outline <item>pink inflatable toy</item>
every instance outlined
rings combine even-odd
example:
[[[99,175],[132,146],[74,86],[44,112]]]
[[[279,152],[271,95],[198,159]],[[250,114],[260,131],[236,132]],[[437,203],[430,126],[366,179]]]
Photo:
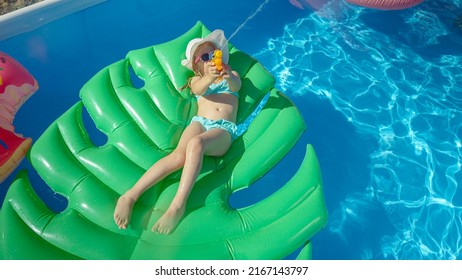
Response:
[[[356,5],[371,8],[386,10],[395,10],[406,9],[420,4],[424,0],[346,0],[346,2]],[[328,0],[289,0],[290,3],[296,7],[302,9],[306,6],[310,6],[315,10],[319,10],[325,3],[330,1]],[[333,1],[341,1],[339,0],[330,0]]]
[[[365,7],[386,10],[398,10],[410,8],[419,4],[424,1],[422,0],[345,0],[349,3]]]
[[[24,138],[20,135],[14,132],[14,127],[12,123],[16,113],[22,105],[32,94],[38,90],[38,84],[34,77],[18,62],[3,52],[0,52],[0,183],[4,181],[9,174],[17,167],[27,152],[32,142],[31,138]]]

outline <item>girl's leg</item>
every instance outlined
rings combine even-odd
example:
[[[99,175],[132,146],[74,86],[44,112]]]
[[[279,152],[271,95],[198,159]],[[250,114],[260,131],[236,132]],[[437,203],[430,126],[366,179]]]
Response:
[[[143,193],[157,183],[175,171],[179,170],[185,164],[186,148],[189,140],[205,131],[201,124],[193,122],[186,128],[181,137],[178,145],[174,151],[170,154],[156,162],[153,166],[144,173],[142,177],[137,181],[133,187],[120,197],[117,203],[114,214],[114,220],[120,229],[126,229],[128,225],[133,207],[134,204]]]
[[[185,210],[186,202],[195,183],[202,166],[203,155],[217,156],[221,156],[225,154],[229,148],[232,142],[230,134],[226,131],[221,129],[213,129],[192,138],[188,143],[186,150],[186,159],[177,192],[172,202],[167,210],[159,220],[155,224],[152,228],[152,231],[164,234],[170,234],[175,228],[184,214]]]

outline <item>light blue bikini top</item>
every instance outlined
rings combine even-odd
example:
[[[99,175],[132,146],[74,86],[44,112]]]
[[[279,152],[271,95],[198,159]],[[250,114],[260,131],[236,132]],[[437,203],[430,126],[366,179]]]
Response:
[[[201,96],[205,96],[215,94],[219,94],[226,93],[239,97],[239,93],[237,92],[231,91],[227,82],[224,78],[220,83],[213,83],[211,84],[203,95],[196,95],[196,98],[199,98]]]

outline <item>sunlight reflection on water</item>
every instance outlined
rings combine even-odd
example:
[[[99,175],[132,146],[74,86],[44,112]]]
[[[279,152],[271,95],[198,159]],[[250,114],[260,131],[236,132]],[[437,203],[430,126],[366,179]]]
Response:
[[[415,8],[390,15],[401,20],[402,24],[392,33],[379,29],[383,27],[374,24],[370,18],[384,16],[381,12],[348,6],[343,7],[344,11],[340,17],[327,17],[314,13],[293,23],[286,25],[283,36],[270,39],[266,48],[255,55],[258,59],[263,60],[277,78],[279,88],[293,96],[315,95],[329,103],[355,126],[357,132],[374,138],[377,142],[377,150],[370,154],[369,173],[360,176],[369,176],[369,185],[364,187],[364,193],[350,193],[331,213],[328,230],[341,236],[344,242],[350,242],[344,231],[347,225],[375,222],[379,228],[381,221],[368,221],[363,213],[376,207],[384,207],[386,218],[393,225],[394,233],[378,233],[382,245],[378,252],[371,248],[361,248],[365,259],[377,257],[392,259],[458,259],[462,248],[461,235],[462,205],[457,185],[461,178],[462,96],[462,68],[462,41],[460,31],[450,24],[449,18],[456,18],[459,5],[453,2],[436,7],[434,3],[423,4]],[[448,10],[450,4],[456,7]]]

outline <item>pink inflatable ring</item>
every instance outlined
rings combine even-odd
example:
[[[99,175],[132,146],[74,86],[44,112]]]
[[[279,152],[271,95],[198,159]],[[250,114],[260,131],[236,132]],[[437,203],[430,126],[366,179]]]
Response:
[[[365,7],[386,10],[397,10],[406,9],[417,5],[424,1],[422,0],[345,0],[349,3]]]
[[[17,167],[27,152],[32,142],[31,138],[25,138],[14,132],[13,120],[16,113],[22,105],[38,88],[38,84],[34,77],[18,62],[8,55],[0,51],[0,183]]]

